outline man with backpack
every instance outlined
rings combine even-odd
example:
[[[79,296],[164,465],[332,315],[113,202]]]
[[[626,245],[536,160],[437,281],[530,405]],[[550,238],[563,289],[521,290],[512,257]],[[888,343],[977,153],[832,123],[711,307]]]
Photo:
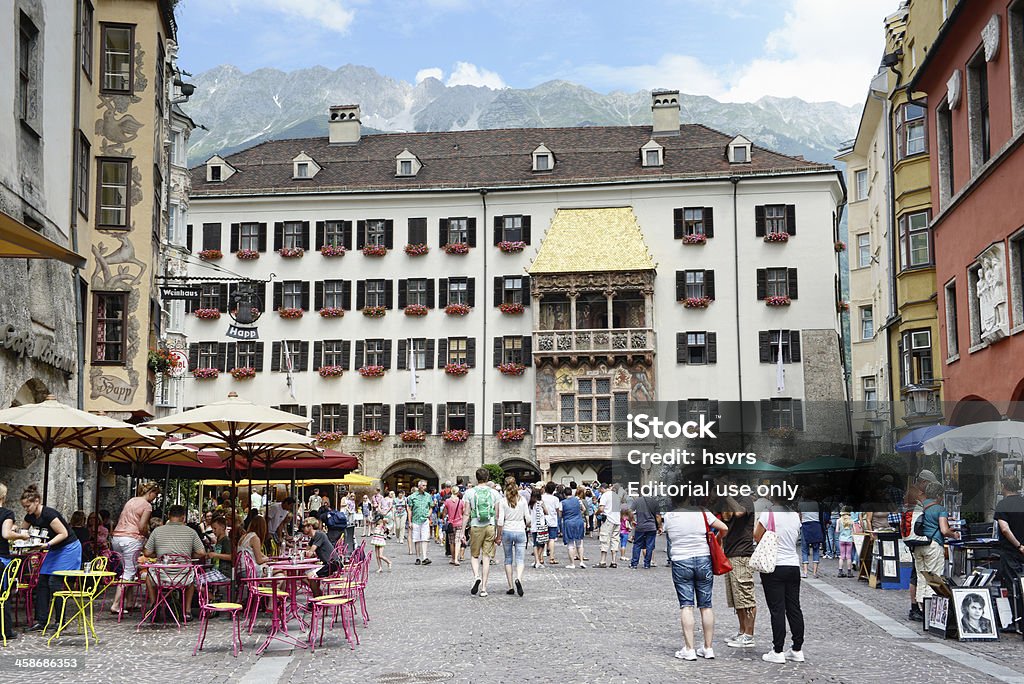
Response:
[[[938,483],[929,483],[925,489],[925,497],[921,504],[922,513],[913,521],[913,539],[919,542],[911,547],[918,576],[917,600],[922,604],[924,598],[935,594],[929,585],[922,573],[927,572],[942,576],[944,567],[944,538],[959,538],[959,532],[952,530],[948,523],[948,512],[938,500],[943,494],[943,485]]]
[[[476,472],[477,486],[465,492],[464,499],[468,514],[464,516],[463,533],[469,528],[471,563],[474,575],[474,580],[470,594],[486,597],[490,561],[495,554],[495,536],[497,512],[501,496],[499,492],[489,486],[490,472],[485,468],[478,468]]]
[[[336,509],[331,507],[329,499],[323,496],[323,503],[318,517],[327,533],[328,538],[333,546],[337,545],[338,541],[344,534],[348,525],[348,518],[345,512]]]

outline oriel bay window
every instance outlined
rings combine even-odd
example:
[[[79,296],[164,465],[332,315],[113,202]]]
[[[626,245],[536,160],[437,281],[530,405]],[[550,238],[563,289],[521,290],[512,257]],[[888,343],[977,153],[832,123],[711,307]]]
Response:
[[[897,160],[927,151],[926,128],[926,110],[921,106],[907,102],[896,111],[896,126]]]
[[[122,364],[126,362],[126,333],[127,327],[126,314],[127,292],[95,292],[93,302],[93,328],[94,339],[93,364]]]
[[[903,332],[899,346],[901,369],[901,375],[904,387],[912,385],[928,385],[934,382],[931,341],[931,331],[926,329]]]
[[[930,265],[932,261],[931,257],[929,224],[930,220],[930,211],[921,211],[910,214],[905,214],[899,218],[900,254],[900,263],[902,269],[912,268]]]
[[[124,94],[131,93],[133,89],[134,56],[133,52],[134,40],[134,25],[108,24],[103,23],[101,27],[101,44],[102,54],[101,58],[102,78],[100,85],[100,92]]]
[[[97,162],[98,166],[98,177],[97,226],[104,228],[115,228],[125,229],[129,228],[129,180],[131,176],[131,160],[125,159],[99,158]]]

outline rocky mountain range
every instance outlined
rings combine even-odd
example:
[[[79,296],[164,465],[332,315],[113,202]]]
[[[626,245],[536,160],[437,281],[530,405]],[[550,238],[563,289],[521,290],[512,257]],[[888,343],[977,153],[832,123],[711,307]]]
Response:
[[[233,66],[222,65],[194,76],[196,92],[183,109],[201,126],[192,133],[189,150],[189,164],[199,164],[215,153],[228,154],[269,139],[326,136],[328,107],[335,104],[360,103],[364,133],[387,131],[429,131],[531,127],[568,127],[594,125],[651,125],[650,91],[600,93],[567,81],[551,81],[529,89],[494,89],[472,86],[447,86],[433,77],[414,84],[384,76],[368,66],[346,65],[334,70],[317,67],[288,72],[267,68],[245,73]],[[831,102],[812,104],[796,98],[764,97],[753,103],[721,103],[707,96],[680,95],[681,123],[698,122],[730,134],[742,133],[758,145],[829,164],[841,143],[855,136],[860,109]],[[685,82],[677,86],[685,93]]]

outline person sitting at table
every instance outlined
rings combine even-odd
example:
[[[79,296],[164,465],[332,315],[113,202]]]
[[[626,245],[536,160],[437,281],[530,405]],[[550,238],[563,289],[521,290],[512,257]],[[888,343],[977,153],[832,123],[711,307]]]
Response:
[[[17,530],[14,513],[6,507],[6,500],[8,489],[5,484],[0,483],[0,576],[13,558],[10,551],[9,542],[16,540],[26,540],[30,538],[28,531]],[[18,635],[15,630],[11,610],[12,600],[8,600],[2,605],[4,629],[7,633],[2,637],[8,640],[15,639]],[[6,585],[0,585],[0,594],[6,589]]]
[[[123,571],[120,579],[126,582],[134,582],[138,576],[137,560],[142,550],[150,530],[150,520],[152,512],[152,504],[160,493],[160,486],[153,481],[137,485],[137,495],[126,502],[119,517],[111,538],[111,549],[121,555]],[[118,583],[110,609],[112,614],[119,614],[122,605],[125,585]]]
[[[232,541],[227,533],[227,522],[224,517],[218,516],[211,521],[216,539],[212,551],[207,552],[207,557],[214,561],[212,567],[205,572],[204,581],[208,583],[217,583],[230,581],[229,575],[231,571],[232,549]]]
[[[94,549],[89,545],[90,541],[89,531],[88,531],[85,512],[81,510],[76,510],[72,515],[70,521],[71,529],[73,533],[79,541],[83,548],[83,562],[90,562],[95,554]]]
[[[314,597],[321,596],[320,579],[329,576],[332,570],[331,558],[334,548],[328,537],[323,531],[319,520],[309,516],[304,520],[302,530],[304,534],[310,537],[309,546],[304,553],[308,557],[316,557],[322,565],[316,569],[312,569],[307,572],[307,583]]]
[[[102,551],[109,549],[109,528],[104,525],[96,513],[90,513],[87,518],[87,528],[89,532],[89,539],[93,546],[94,551],[97,555]]]
[[[144,546],[144,555],[148,558],[164,559],[170,555],[201,559],[206,557],[206,551],[196,532],[184,524],[185,510],[182,505],[171,505],[168,510],[168,522],[153,530]],[[146,579],[148,596],[151,604],[155,601],[157,587],[153,572],[148,572]],[[179,577],[164,570],[159,570],[159,579],[161,584],[172,584]],[[185,606],[191,606],[195,588],[194,581],[185,588]]]
[[[266,519],[261,516],[258,516],[249,523],[246,529],[246,534],[241,537],[238,542],[238,557],[237,566],[240,571],[240,575],[244,576],[245,567],[242,558],[243,554],[249,555],[254,561],[259,576],[265,576],[269,560],[263,551],[263,546],[267,533]]]
[[[69,524],[57,510],[43,505],[38,489],[35,485],[29,485],[21,495],[21,505],[25,511],[24,526],[39,528],[47,540],[43,547],[48,551],[40,568],[38,584],[35,589],[35,621],[28,631],[43,631],[48,615],[52,594],[65,588],[62,578],[54,573],[59,571],[74,570],[82,570],[82,545],[72,532]]]

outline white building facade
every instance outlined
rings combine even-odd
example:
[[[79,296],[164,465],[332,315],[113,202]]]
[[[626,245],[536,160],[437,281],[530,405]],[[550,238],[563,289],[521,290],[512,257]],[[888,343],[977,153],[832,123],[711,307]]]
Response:
[[[762,402],[764,428],[805,429],[814,419],[802,412],[805,401],[844,401],[837,305],[836,217],[845,195],[836,169],[770,152],[701,126],[679,126],[677,93],[654,94],[655,127],[518,130],[359,136],[357,107],[332,108],[330,138],[270,142],[194,169],[190,214],[191,251],[208,259],[193,259],[188,274],[205,292],[186,320],[191,372],[185,379],[185,406],[205,405],[232,392],[308,416],[332,447],[361,456],[363,472],[398,488],[421,476],[436,484],[469,476],[483,463],[497,463],[523,478],[570,480],[608,479],[615,423],[635,401],[677,401],[681,413],[715,413],[717,401]],[[264,301],[256,342],[226,338],[240,277],[254,280]],[[781,335],[786,389],[778,391],[776,358]],[[324,245],[345,248],[345,256],[324,256]],[[215,368],[217,377],[197,378],[194,368]]]

